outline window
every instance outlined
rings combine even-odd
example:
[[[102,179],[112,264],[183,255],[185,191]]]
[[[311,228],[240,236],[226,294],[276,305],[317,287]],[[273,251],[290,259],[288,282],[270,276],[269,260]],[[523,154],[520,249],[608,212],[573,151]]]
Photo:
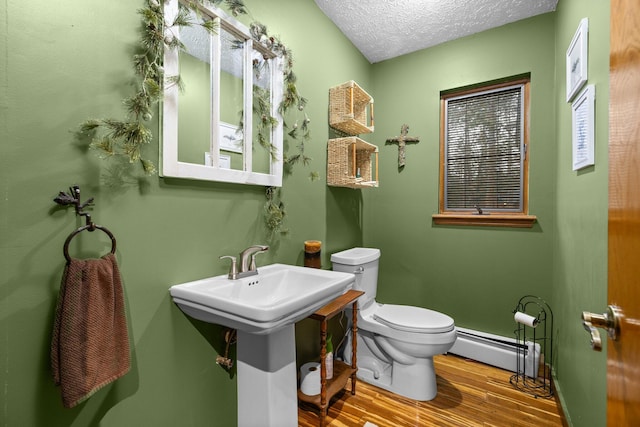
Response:
[[[470,88],[444,92],[441,95],[440,191],[439,214],[433,216],[435,224],[488,225],[522,227],[531,227],[536,217],[528,215],[528,139],[529,77],[515,79],[485,84]]]

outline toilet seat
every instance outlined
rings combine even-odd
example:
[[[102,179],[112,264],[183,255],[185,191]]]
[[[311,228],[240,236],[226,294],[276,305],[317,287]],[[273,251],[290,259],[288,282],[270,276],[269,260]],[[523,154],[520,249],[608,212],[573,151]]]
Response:
[[[396,330],[427,334],[432,334],[448,332],[454,330],[454,321],[451,317],[439,312],[419,307],[411,306],[388,304],[381,304],[372,317],[377,321]]]

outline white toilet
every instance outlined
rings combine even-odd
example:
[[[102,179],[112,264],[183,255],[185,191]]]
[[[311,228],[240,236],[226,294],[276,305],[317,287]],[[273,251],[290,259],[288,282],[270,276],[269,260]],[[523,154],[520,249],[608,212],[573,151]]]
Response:
[[[332,254],[331,258],[333,270],[355,273],[356,279],[353,288],[366,292],[358,301],[357,364],[358,368],[357,377],[371,384],[412,399],[423,401],[433,400],[437,393],[436,379],[432,356],[446,353],[453,345],[457,336],[453,318],[444,314],[423,308],[403,305],[382,304],[375,301],[377,285],[380,250],[372,248],[355,248]],[[351,363],[352,334],[349,326],[348,338],[343,357],[347,363]]]

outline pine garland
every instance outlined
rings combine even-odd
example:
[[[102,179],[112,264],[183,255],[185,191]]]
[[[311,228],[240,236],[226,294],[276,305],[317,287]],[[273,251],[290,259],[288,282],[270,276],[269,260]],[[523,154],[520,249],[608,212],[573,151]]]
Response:
[[[142,18],[143,30],[140,42],[140,51],[133,56],[134,71],[137,78],[137,92],[123,101],[127,114],[126,118],[122,120],[114,119],[88,119],[80,125],[80,132],[92,140],[90,147],[99,151],[103,157],[123,156],[128,158],[130,163],[140,163],[145,174],[149,175],[156,172],[155,163],[142,156],[142,150],[145,145],[150,143],[153,135],[147,124],[153,117],[153,109],[163,95],[163,82],[162,57],[165,40],[163,35],[164,25],[162,6],[157,0],[148,0],[146,6],[138,11]],[[177,44],[179,40],[174,40],[167,44]]]
[[[143,148],[152,141],[153,134],[147,124],[152,120],[155,107],[162,98],[165,78],[162,66],[164,48],[184,50],[184,46],[177,37],[166,36],[165,28],[200,25],[211,33],[218,31],[212,19],[194,23],[190,18],[190,11],[200,15],[198,6],[208,3],[207,0],[192,0],[180,5],[179,13],[172,23],[165,22],[163,12],[164,0],[147,0],[145,6],[137,11],[142,19],[143,29],[140,41],[140,51],[134,55],[133,60],[137,91],[131,96],[123,100],[127,114],[125,119],[88,119],[80,125],[80,132],[91,139],[90,147],[99,151],[103,157],[124,156],[132,163],[140,163],[144,172],[148,175],[156,173],[155,163],[142,155]],[[293,66],[292,54],[277,37],[268,35],[266,26],[258,22],[253,22],[250,26],[250,33],[254,40],[264,45],[276,55],[283,58],[285,91],[278,111],[283,116],[294,106],[301,112],[307,103],[306,99],[298,94]],[[255,98],[254,111],[262,118],[258,124],[258,142],[275,156],[274,148],[264,134],[278,124],[277,120],[269,114],[270,107],[267,93],[261,93],[257,87],[254,91]],[[304,143],[310,139],[308,126],[309,120],[305,113],[302,128],[302,140],[298,146],[300,153],[283,159],[286,164],[293,165],[301,160],[306,166],[311,159],[304,155]],[[223,3],[233,16],[249,14],[242,0],[212,0],[215,5]],[[184,84],[179,75],[166,77],[167,84],[177,85],[180,90],[184,90]],[[288,135],[298,140],[298,120]]]
[[[139,164],[146,175],[156,174],[156,164],[143,156],[143,149],[153,140],[153,134],[148,125],[163,95],[165,84],[178,86],[179,90],[185,91],[184,83],[179,75],[165,76],[162,64],[165,49],[178,49],[184,51],[185,47],[177,37],[171,37],[166,30],[174,27],[199,25],[212,34],[218,30],[213,20],[201,20],[195,23],[191,17],[193,11],[198,17],[201,13],[199,7],[208,3],[216,5],[223,3],[226,9],[234,16],[250,14],[242,0],[189,0],[180,4],[179,12],[173,22],[164,22],[164,0],[146,0],[144,7],[138,10],[143,26],[138,51],[133,57],[133,66],[136,79],[136,92],[122,101],[126,111],[125,119],[88,119],[79,126],[80,133],[91,140],[90,147],[98,151],[103,158],[125,158],[131,164]],[[296,84],[297,77],[293,70],[293,54],[277,37],[269,34],[265,25],[255,21],[250,24],[250,33],[254,41],[266,46],[271,52],[283,60],[284,94],[277,111],[284,118],[292,108],[303,114],[302,120],[297,118],[290,128],[284,120],[283,125],[289,137],[298,141],[298,152],[290,157],[283,153],[284,170],[290,173],[294,165],[300,163],[307,166],[312,159],[305,155],[305,143],[310,140],[309,117],[303,112],[308,100],[299,94]],[[261,118],[257,124],[257,139],[259,144],[270,152],[272,157],[277,155],[275,148],[266,136],[278,123],[277,119],[271,116],[271,108],[268,91],[255,86],[253,111]],[[280,199],[280,190],[273,187],[266,187],[265,219],[267,227],[272,233],[286,233],[282,226],[285,215],[284,205]],[[312,181],[318,178],[318,172],[311,172],[309,177]],[[253,64],[257,73],[261,64],[257,61]],[[125,173],[119,168],[114,168],[115,173]]]
[[[277,234],[283,235],[288,234],[289,230],[284,227],[284,221],[286,214],[284,202],[281,199],[281,188],[273,187],[267,187],[265,193],[267,198],[264,208],[265,222],[270,234],[269,238],[271,239]]]

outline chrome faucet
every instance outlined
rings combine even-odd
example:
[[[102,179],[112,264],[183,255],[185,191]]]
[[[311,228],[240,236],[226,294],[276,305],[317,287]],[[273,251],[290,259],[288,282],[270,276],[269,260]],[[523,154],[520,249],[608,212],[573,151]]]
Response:
[[[228,275],[229,280],[234,280],[238,279],[238,273],[236,257],[232,256],[220,256],[219,259],[231,259],[231,264],[230,269]]]
[[[239,257],[239,262],[240,266],[238,269],[238,263],[236,257],[232,256],[220,256],[219,259],[231,259],[231,265],[228,277],[231,280],[235,280],[244,277],[255,275],[258,273],[255,258],[258,254],[267,251],[270,247],[263,245],[253,245],[240,252]]]
[[[257,274],[257,270],[255,258],[257,254],[268,251],[269,247],[264,245],[253,245],[240,252],[239,257],[240,269],[238,273],[239,277],[249,276],[252,275]],[[242,276],[239,275],[246,273]]]

